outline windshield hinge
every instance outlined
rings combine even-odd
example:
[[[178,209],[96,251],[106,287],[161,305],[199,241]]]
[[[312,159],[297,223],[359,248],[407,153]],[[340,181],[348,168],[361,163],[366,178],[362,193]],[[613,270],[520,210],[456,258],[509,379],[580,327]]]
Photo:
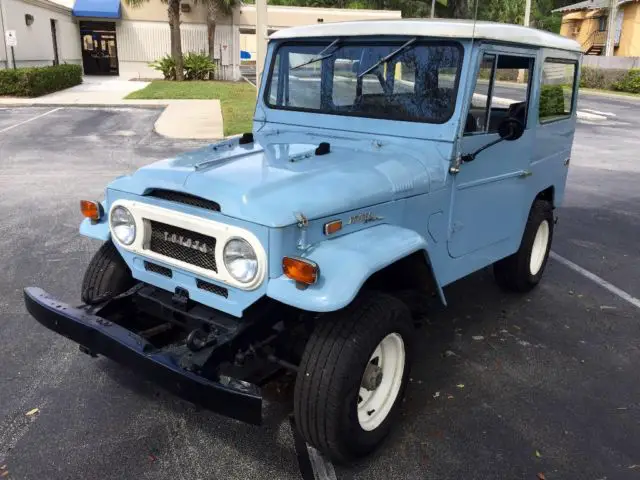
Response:
[[[453,175],[454,175],[460,172],[460,167],[462,163],[462,157],[459,153],[451,163],[449,169],[449,173]]]

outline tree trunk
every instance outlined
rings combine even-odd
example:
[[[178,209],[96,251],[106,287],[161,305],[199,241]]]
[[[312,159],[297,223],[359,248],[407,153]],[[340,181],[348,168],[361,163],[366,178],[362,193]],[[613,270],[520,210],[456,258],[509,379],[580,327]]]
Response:
[[[448,13],[450,18],[461,19],[469,19],[469,4],[468,0],[449,0],[447,4]]]
[[[176,68],[176,80],[180,81],[184,80],[184,66],[182,52],[180,28],[180,0],[168,0],[168,14],[170,30],[171,48],[171,55],[174,60]]]
[[[218,13],[218,9],[215,0],[209,0],[207,4],[207,17],[208,39],[208,47],[209,57],[212,62],[216,64],[215,55],[215,41],[216,21]],[[210,74],[210,78],[213,79],[215,72]]]

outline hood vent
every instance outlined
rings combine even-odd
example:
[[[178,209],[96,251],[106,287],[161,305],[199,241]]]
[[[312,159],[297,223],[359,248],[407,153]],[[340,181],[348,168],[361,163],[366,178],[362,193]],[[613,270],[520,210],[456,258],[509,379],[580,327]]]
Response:
[[[220,205],[216,202],[180,192],[170,190],[158,189],[152,189],[145,193],[145,196],[153,197],[172,202],[180,203],[217,212],[221,211]]]

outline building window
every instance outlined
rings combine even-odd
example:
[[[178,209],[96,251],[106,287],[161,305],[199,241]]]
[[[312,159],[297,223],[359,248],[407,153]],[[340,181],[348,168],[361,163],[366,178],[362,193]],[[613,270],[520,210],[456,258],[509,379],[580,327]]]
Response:
[[[606,31],[607,27],[607,21],[608,17],[606,16],[602,16],[598,18],[599,23],[598,26],[600,32],[602,32]]]
[[[573,112],[576,72],[576,62],[558,59],[546,59],[543,65],[541,80],[541,84],[539,108],[539,119],[540,123],[546,123],[570,118]]]

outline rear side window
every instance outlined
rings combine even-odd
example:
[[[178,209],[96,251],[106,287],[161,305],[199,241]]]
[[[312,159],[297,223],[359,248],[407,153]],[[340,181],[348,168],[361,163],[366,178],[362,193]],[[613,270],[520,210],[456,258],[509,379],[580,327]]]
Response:
[[[540,123],[546,123],[569,118],[572,114],[573,104],[573,100],[575,92],[575,82],[577,66],[576,62],[567,61],[559,59],[546,59],[543,65],[541,80],[541,84],[539,108],[539,119]]]

